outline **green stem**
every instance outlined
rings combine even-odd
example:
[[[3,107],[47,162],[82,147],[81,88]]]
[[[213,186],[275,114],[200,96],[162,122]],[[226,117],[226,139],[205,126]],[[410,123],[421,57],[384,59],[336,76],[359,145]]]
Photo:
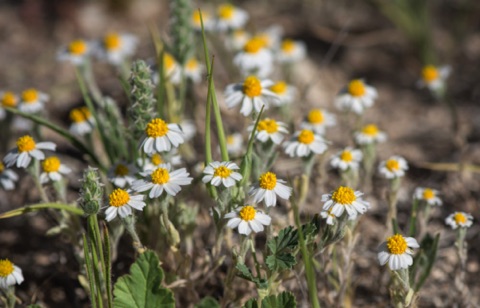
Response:
[[[54,203],[40,203],[42,204],[37,204],[23,207],[23,208],[13,210],[0,214],[0,219],[8,218],[44,209],[53,209],[64,210],[72,213],[78,215],[85,215],[82,209],[73,206],[68,204]]]

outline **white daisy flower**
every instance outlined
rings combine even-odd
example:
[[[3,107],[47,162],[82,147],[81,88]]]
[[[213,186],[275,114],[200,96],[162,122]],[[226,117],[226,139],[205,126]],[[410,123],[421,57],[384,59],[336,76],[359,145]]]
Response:
[[[220,186],[222,183],[226,188],[233,186],[242,179],[242,175],[234,170],[240,169],[235,163],[231,162],[212,162],[203,170],[204,176],[201,182],[206,183],[210,182],[214,186]]]
[[[117,188],[109,196],[109,206],[105,213],[107,222],[111,221],[117,217],[118,214],[122,218],[132,215],[132,208],[137,210],[142,211],[146,204],[143,200],[144,200],[144,195],[131,195],[131,191]]]
[[[363,200],[361,197],[363,193],[359,191],[355,191],[349,187],[343,186],[339,186],[336,190],[329,194],[322,195],[321,201],[326,203],[322,206],[324,211],[331,211],[331,213],[337,217],[341,217],[345,210],[346,210],[350,220],[352,220],[356,218],[358,214],[362,214],[366,212],[370,207],[369,202]]]
[[[195,135],[196,133],[196,127],[193,120],[186,119],[188,120],[182,120],[182,121],[179,125],[184,135],[184,140],[187,141],[191,140]]]
[[[124,33],[121,34],[113,32],[106,34],[101,43],[101,48],[99,48],[97,54],[99,58],[108,62],[113,65],[121,65],[123,61],[127,58],[131,56],[135,53],[139,40],[135,35]]]
[[[450,226],[454,230],[460,227],[461,228],[466,228],[470,227],[473,223],[473,216],[470,214],[463,212],[454,212],[454,213],[450,215],[445,219],[445,223]]]
[[[386,141],[387,137],[387,136],[384,132],[380,131],[376,125],[374,124],[368,124],[363,127],[361,131],[357,132],[354,133],[355,142],[360,145],[366,145],[374,143],[380,143]]]
[[[428,65],[423,67],[421,74],[421,80],[418,81],[418,85],[421,87],[427,87],[434,92],[443,90],[445,87],[446,81],[449,76],[451,72],[451,67],[447,66],[437,67],[432,65]]]
[[[170,151],[172,147],[177,147],[184,142],[184,134],[181,129],[177,124],[168,124],[160,118],[155,118],[149,122],[145,130],[146,136],[142,142],[140,146],[146,154],[152,154],[155,152],[159,152]]]
[[[396,234],[386,239],[388,240],[380,245],[377,257],[380,265],[384,265],[388,263],[389,269],[394,270],[406,269],[413,264],[413,257],[412,259],[413,252],[412,248],[418,248],[420,247],[418,243],[414,238],[410,237],[404,237],[400,234]]]
[[[292,188],[285,185],[286,181],[277,178],[276,174],[272,172],[267,172],[262,174],[259,178],[259,182],[255,186],[251,188],[249,192],[250,196],[253,196],[254,203],[258,203],[264,200],[264,202],[267,207],[271,206],[275,206],[277,202],[277,195],[281,198],[287,200],[289,199],[292,193]]]
[[[287,84],[286,82],[282,81],[278,81],[271,86],[270,85],[269,90],[275,94],[280,98],[275,102],[277,106],[287,105],[292,103],[295,98],[297,91],[296,87]]]
[[[310,153],[318,154],[322,154],[327,148],[327,144],[325,140],[321,136],[317,135],[311,130],[304,129],[295,133],[291,139],[291,140],[284,143],[285,152],[291,157],[297,156],[298,157],[306,157],[310,155]]]
[[[267,88],[273,84],[271,80],[260,80],[254,76],[250,76],[245,79],[243,83],[231,84],[226,87],[225,94],[225,101],[228,108],[231,108],[241,103],[242,103],[240,111],[244,116],[249,116],[252,112],[253,108],[258,113],[264,105],[267,110],[269,102],[273,102],[279,99],[277,95],[276,95]]]
[[[16,143],[17,148],[12,150],[7,154],[3,160],[7,167],[9,167],[15,164],[19,168],[26,168],[30,164],[32,157],[38,160],[42,160],[45,158],[45,154],[40,150],[46,150],[55,151],[56,145],[52,142],[45,142],[35,143],[34,139],[30,135],[26,135],[19,138]]]
[[[252,75],[256,75],[260,78],[265,78],[269,75],[273,68],[273,54],[270,50],[265,47],[265,41],[258,37],[254,37],[248,40],[241,51],[237,53],[233,59],[233,62],[239,69],[244,76]]]
[[[237,51],[241,50],[245,45],[251,38],[251,36],[249,33],[242,29],[236,29],[225,38],[225,47],[230,50]]]
[[[6,115],[5,107],[15,108],[18,104],[19,100],[18,96],[14,93],[9,91],[0,91],[0,120],[1,120],[5,119]]]
[[[124,188],[131,185],[136,179],[135,174],[137,173],[137,169],[132,164],[128,164],[125,162],[119,162],[111,167],[108,172],[107,176],[110,182],[112,182],[115,186],[120,188]]]
[[[333,114],[326,111],[322,109],[312,109],[308,114],[305,120],[301,124],[301,128],[314,131],[317,135],[324,135],[327,127],[333,127],[336,123],[336,118]]]
[[[442,200],[438,197],[439,193],[439,191],[434,189],[428,188],[419,187],[415,189],[414,196],[417,200],[421,200],[425,201],[428,205],[438,205],[438,206],[442,205]]]
[[[13,190],[15,187],[15,182],[18,181],[18,175],[13,171],[9,169],[6,169],[5,165],[1,162],[0,163],[0,184],[3,189],[8,190]]]
[[[270,140],[275,144],[279,145],[284,139],[284,134],[288,134],[287,125],[282,122],[278,122],[273,119],[266,118],[258,122],[257,130],[255,134],[256,139],[257,139],[263,143],[265,143]],[[255,125],[251,125],[248,127],[248,131],[252,131]]]
[[[227,227],[233,229],[238,227],[238,232],[247,236],[253,231],[256,233],[260,232],[264,230],[264,226],[270,225],[271,221],[271,217],[259,210],[257,210],[251,205],[246,205],[242,207],[225,215],[225,218],[230,219],[227,223]]]
[[[255,36],[261,38],[264,42],[265,47],[273,50],[279,47],[283,33],[284,32],[282,26],[278,25],[273,25],[257,33]]]
[[[243,146],[243,138],[241,134],[239,133],[235,133],[233,134],[227,135],[226,140],[228,153],[234,155],[238,155],[242,153],[244,149]]]
[[[201,31],[201,28],[202,30],[201,23],[203,19],[203,23],[204,29],[205,31],[209,31],[213,30],[215,26],[215,22],[212,17],[210,13],[207,12],[202,10],[201,13],[201,19],[200,17],[200,13],[198,9],[193,11],[191,18],[191,24],[195,31]]]
[[[405,171],[408,170],[408,165],[405,159],[399,156],[393,156],[386,160],[381,162],[379,166],[379,171],[385,178],[390,179],[401,177],[405,175]]]
[[[22,270],[17,266],[13,264],[10,260],[6,259],[2,259],[1,261],[0,259],[0,289],[7,289],[11,286],[15,285],[16,284],[21,284],[24,280],[23,273],[22,275]]]
[[[176,60],[170,53],[164,52],[163,59],[163,65],[165,77],[169,80],[172,84],[177,85],[181,82],[182,74],[181,69],[182,69],[180,65]]]
[[[170,164],[162,164],[156,169],[139,173],[146,178],[146,180],[142,179],[134,181],[131,186],[134,191],[143,192],[150,190],[148,197],[152,199],[160,197],[164,190],[168,195],[175,196],[181,189],[180,185],[188,185],[192,182],[193,178],[189,177],[189,173],[183,168],[171,172],[171,168]]]
[[[277,60],[282,63],[293,63],[302,60],[306,57],[306,46],[304,42],[291,40],[290,38],[283,40],[279,49],[277,52],[276,57]]]
[[[320,216],[324,219],[326,219],[326,223],[329,225],[334,225],[337,220],[337,217],[333,214],[331,209],[327,211],[321,211]]]
[[[215,27],[217,31],[223,32],[229,30],[241,28],[245,25],[249,18],[248,13],[244,10],[230,4],[223,4],[218,7],[217,11],[216,22]]]
[[[83,65],[87,60],[93,50],[92,44],[82,39],[78,39],[71,42],[66,46],[62,47],[57,54],[57,60],[64,62],[69,62],[76,66]]]
[[[158,168],[162,164],[170,163],[171,166],[177,166],[181,164],[182,160],[181,156],[177,154],[177,150],[173,148],[170,152],[156,153],[149,155],[144,158],[138,158],[137,165],[141,167],[142,171],[152,170]]]
[[[193,83],[197,83],[201,82],[203,75],[202,76],[203,71],[203,67],[199,64],[198,60],[194,58],[189,58],[186,62],[183,69],[185,75],[188,79],[192,80]]]
[[[69,130],[73,135],[78,136],[83,136],[92,132],[93,131],[94,119],[90,112],[88,108],[84,106],[85,107],[75,108],[70,111],[69,117],[72,123],[70,126]]]
[[[362,159],[363,155],[360,150],[351,148],[352,147],[348,147],[333,156],[330,163],[332,167],[344,171],[348,169],[357,170]]]
[[[47,94],[40,92],[33,88],[31,88],[22,92],[21,97],[21,101],[18,107],[20,111],[27,113],[36,113],[44,109],[44,104],[49,100],[49,96]]]
[[[377,91],[375,88],[366,84],[361,79],[351,80],[346,89],[342,90],[335,100],[335,104],[338,109],[342,111],[353,111],[354,113],[361,114],[367,108],[371,107],[374,103],[374,100],[378,97]]]
[[[42,173],[40,175],[40,181],[42,184],[46,183],[50,181],[54,182],[62,180],[62,175],[70,174],[71,169],[65,165],[61,164],[61,162],[59,158],[55,156],[51,156],[42,161],[41,165],[42,169]]]

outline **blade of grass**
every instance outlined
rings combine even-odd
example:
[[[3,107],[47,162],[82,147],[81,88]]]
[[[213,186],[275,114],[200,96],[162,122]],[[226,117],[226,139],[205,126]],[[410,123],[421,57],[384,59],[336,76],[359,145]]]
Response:
[[[64,210],[72,213],[78,215],[84,215],[84,211],[71,205],[66,204],[54,203],[40,203],[42,204],[37,204],[23,207],[18,209],[16,209],[0,214],[0,219],[8,218],[13,217],[31,212],[33,212],[45,209],[53,209]]]

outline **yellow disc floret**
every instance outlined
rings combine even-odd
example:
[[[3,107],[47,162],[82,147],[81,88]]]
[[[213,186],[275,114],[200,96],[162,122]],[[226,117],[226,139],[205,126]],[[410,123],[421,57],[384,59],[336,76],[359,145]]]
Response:
[[[71,111],[69,115],[71,121],[75,123],[81,123],[86,121],[85,115],[81,108],[76,108],[72,110]]]
[[[9,91],[4,93],[2,99],[1,98],[1,103],[3,107],[15,107],[17,103],[17,99],[14,93]]]
[[[425,200],[429,200],[434,198],[435,196],[435,194],[433,190],[428,188],[424,189],[424,190],[422,195]]]
[[[392,172],[394,171],[398,171],[400,168],[399,162],[397,160],[393,159],[390,159],[386,161],[385,165],[388,170]]]
[[[156,153],[151,156],[151,160],[152,164],[155,164],[153,165],[157,166],[163,163],[163,160],[160,154]]]
[[[462,213],[455,213],[454,216],[454,220],[457,225],[464,224],[467,222],[467,217]]]
[[[167,169],[163,168],[159,168],[154,171],[153,171],[151,175],[152,183],[160,185],[167,183],[169,183],[168,182],[170,178],[169,172]]]
[[[355,193],[354,190],[349,187],[341,186],[340,187],[339,187],[332,193],[332,197],[331,198],[334,202],[342,204],[352,204],[356,199]]]
[[[42,167],[43,171],[47,173],[54,172],[58,172],[58,171],[60,168],[61,163],[58,157],[54,156],[47,158],[43,161],[42,162]]]
[[[343,161],[347,162],[351,162],[353,160],[353,156],[351,152],[347,150],[343,151],[340,155],[340,159]]]
[[[166,122],[159,118],[154,118],[156,119],[151,120],[149,124],[147,124],[147,127],[145,131],[148,137],[152,137],[154,138],[158,137],[162,137],[166,135],[168,133],[169,129]]]
[[[125,205],[130,201],[130,197],[127,191],[119,188],[116,188],[109,196],[109,204],[112,206],[116,207],[120,207]]]
[[[12,262],[7,259],[2,259],[4,260],[0,260],[0,276],[1,278],[5,278],[12,274],[14,270],[14,266]]]
[[[375,136],[377,135],[379,131],[377,126],[373,124],[369,124],[369,125],[364,126],[362,130],[362,133],[369,136]]]
[[[27,135],[24,136],[19,138],[16,143],[18,150],[21,154],[23,152],[28,152],[33,150],[36,148],[36,144],[34,140],[31,136]]]
[[[218,12],[218,16],[222,19],[227,20],[231,19],[233,16],[235,11],[235,7],[233,5],[227,4],[222,4],[224,5],[220,5],[217,12]]]
[[[398,255],[399,254],[404,254],[407,250],[408,248],[407,243],[405,239],[402,235],[398,234],[395,234],[387,239],[387,247],[390,253]]]
[[[215,168],[214,172],[214,176],[218,176],[222,178],[226,178],[229,177],[232,172],[233,171],[225,166],[221,166],[217,168]]]
[[[281,47],[282,51],[283,51],[287,53],[292,53],[294,50],[296,45],[294,41],[289,39],[287,39],[282,42]]]
[[[272,119],[267,118],[258,122],[257,130],[260,131],[265,131],[270,134],[275,133],[278,131],[278,125],[276,121]]]
[[[115,169],[114,172],[116,176],[124,176],[128,175],[129,171],[128,167],[126,165],[122,164],[118,164]]]
[[[355,97],[359,97],[364,95],[366,91],[366,90],[365,86],[362,80],[357,79],[351,81],[348,86],[348,90],[349,94]]]
[[[285,93],[287,90],[287,83],[283,81],[279,81],[270,87],[270,90],[275,93],[280,95]]]
[[[105,49],[106,49],[110,51],[120,48],[121,44],[121,38],[118,34],[114,33],[110,33],[105,36],[103,41]]]
[[[266,172],[259,177],[259,184],[260,188],[268,190],[272,190],[276,187],[277,179],[276,174],[271,172]]]
[[[308,118],[308,122],[312,124],[320,124],[324,122],[324,115],[322,111],[317,109],[315,109],[310,111],[307,118]]]
[[[426,83],[430,83],[438,79],[439,73],[436,67],[432,65],[426,65],[422,70],[422,78]]]
[[[23,102],[28,103],[32,103],[37,101],[39,96],[37,91],[35,89],[31,88],[22,92],[22,98]]]
[[[82,40],[73,40],[68,46],[68,52],[73,55],[79,56],[85,54],[87,50],[87,44]]]
[[[253,37],[253,38],[247,41],[243,48],[244,52],[251,53],[256,53],[265,47],[265,42],[262,38],[258,37]]]
[[[0,163],[0,175],[5,169],[5,167],[3,163],[1,161]]]
[[[175,66],[176,62],[175,58],[170,54],[168,53],[164,53],[163,60],[163,65],[164,69],[168,71],[172,69]]]
[[[250,205],[247,205],[242,208],[239,213],[240,218],[244,221],[250,221],[254,219],[256,215],[256,211],[254,207]]]
[[[192,58],[188,60],[186,64],[186,68],[189,70],[193,71],[197,69],[199,65],[198,66],[198,61],[194,58]]]
[[[245,79],[245,80],[243,84],[243,93],[251,98],[256,97],[261,95],[262,89],[261,83],[259,79],[254,76],[250,76]]]
[[[298,137],[298,141],[301,143],[306,144],[310,144],[314,141],[315,137],[313,132],[310,130],[302,130],[299,135]]]

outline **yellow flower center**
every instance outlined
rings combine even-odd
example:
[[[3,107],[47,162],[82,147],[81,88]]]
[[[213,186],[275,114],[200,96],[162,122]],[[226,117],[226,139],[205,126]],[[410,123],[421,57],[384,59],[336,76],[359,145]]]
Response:
[[[73,40],[68,46],[68,50],[70,54],[75,55],[84,55],[87,50],[87,44],[82,40]]]
[[[235,11],[235,7],[233,5],[227,4],[222,4],[224,5],[220,5],[218,9],[218,16],[222,19],[228,20],[232,18],[233,16]]]
[[[61,163],[58,157],[54,156],[52,156],[42,161],[42,167],[43,171],[48,173],[52,172],[56,172],[59,170]]]
[[[262,39],[258,37],[253,37],[252,39],[248,40],[246,44],[244,45],[243,50],[248,53],[256,53],[262,49],[265,45],[265,41]]]
[[[285,53],[290,53],[294,51],[296,45],[294,41],[289,39],[287,39],[282,42],[281,47],[282,51],[287,52]]]
[[[153,171],[151,175],[152,181],[154,184],[158,184],[161,185],[169,182],[170,176],[168,170],[164,168],[159,168],[154,171]]]
[[[364,83],[360,80],[357,79],[350,82],[348,86],[348,90],[349,94],[355,97],[359,97],[364,95],[366,91]]]
[[[27,135],[24,136],[19,138],[16,143],[17,147],[19,152],[28,152],[33,150],[36,148],[36,144],[34,140],[31,136]]]
[[[170,54],[165,52],[163,58],[163,65],[164,69],[169,70],[170,70],[175,66],[176,62],[174,57]]]
[[[110,51],[120,48],[121,44],[121,38],[118,34],[114,33],[110,33],[105,36],[103,41],[105,49],[109,50]]]
[[[250,205],[247,205],[242,208],[239,213],[240,218],[244,221],[250,221],[254,219],[256,214],[256,211],[254,207]]]
[[[315,110],[311,110],[308,115],[308,122],[312,124],[320,124],[324,122],[324,115],[322,111],[317,109],[313,109]]]
[[[116,188],[109,196],[109,204],[112,206],[116,207],[120,207],[125,205],[130,201],[130,197],[127,191],[119,188]]]
[[[266,172],[259,177],[259,184],[260,188],[268,190],[273,190],[276,186],[277,181],[276,174],[275,174],[271,172]]]
[[[0,163],[0,175],[5,169],[5,167],[3,163],[1,161]]]
[[[278,81],[278,82],[271,86],[270,89],[273,92],[277,94],[284,94],[286,92],[287,88],[287,83],[283,81]]]
[[[301,143],[306,144],[310,144],[314,141],[315,137],[313,132],[310,130],[302,130],[299,135],[298,137],[298,141]]]
[[[424,188],[423,194],[423,198],[427,200],[433,199],[435,196],[435,194],[433,190],[428,188],[426,188],[425,190]]]
[[[128,167],[126,165],[122,164],[118,164],[115,169],[114,172],[116,176],[124,176],[128,175],[129,171]]]
[[[151,156],[151,160],[152,164],[155,164],[153,165],[157,166],[163,163],[163,160],[160,154],[156,153]]]
[[[388,170],[394,172],[392,171],[396,171],[400,169],[400,166],[398,161],[394,159],[388,159],[385,165]]]
[[[243,84],[243,93],[248,96],[252,98],[258,96],[260,96],[262,91],[262,87],[259,79],[253,76],[248,76],[245,80]]]
[[[84,115],[85,117],[85,119],[89,119],[91,117],[91,113],[89,109],[87,108],[89,107],[84,106],[79,108]]]
[[[233,145],[235,142],[235,137],[232,135],[228,135],[227,137],[227,141],[226,139],[228,145]]]
[[[341,160],[347,162],[351,162],[353,159],[352,153],[349,151],[346,150],[341,153],[340,158]]]
[[[457,225],[460,224],[465,224],[467,222],[467,218],[464,214],[460,213],[456,213],[454,216],[454,219]]]
[[[362,130],[362,133],[369,136],[375,136],[377,135],[379,131],[377,126],[373,124],[369,124],[369,125],[364,126]]]
[[[436,67],[432,65],[426,65],[422,70],[422,76],[423,80],[427,83],[430,83],[435,80],[438,79],[439,73]]]
[[[267,119],[259,121],[257,128],[258,131],[267,131],[267,133],[271,134],[277,132],[278,130],[278,125],[276,121],[272,119],[268,119],[267,117]]]
[[[334,202],[339,203],[344,205],[347,204],[352,204],[356,199],[356,197],[353,189],[344,186],[340,186],[338,189],[333,192],[332,197],[331,197]]]
[[[387,239],[387,247],[390,253],[398,255],[399,254],[404,254],[406,251],[408,247],[407,248],[407,243],[405,239],[402,235],[398,234],[395,234]]]
[[[148,137],[153,137],[153,138],[165,136],[168,132],[169,130],[166,122],[159,118],[158,118],[151,120],[149,124],[147,124],[147,127],[145,131]]]
[[[214,176],[218,176],[222,178],[226,178],[229,177],[232,172],[233,171],[224,166],[219,166],[221,167],[215,168],[214,175]]]
[[[2,259],[4,260],[0,260],[0,276],[1,278],[5,278],[9,276],[9,275],[13,273],[14,269],[13,263],[7,259]]]
[[[26,103],[33,103],[37,101],[38,99],[38,93],[35,89],[31,88],[32,89],[28,89],[22,92],[22,100]]]
[[[197,10],[195,10],[192,15],[192,20],[195,25],[200,26],[201,24],[200,12]],[[205,19],[206,15],[203,11],[202,14],[202,19]]]
[[[5,92],[2,98],[1,102],[2,106],[7,107],[15,107],[17,103],[17,100],[15,94],[12,92]]]
[[[186,68],[189,70],[196,70],[198,67],[198,61],[194,58],[192,58],[188,60],[186,64]]]
[[[82,112],[82,109],[78,108],[76,108],[72,110],[71,111],[69,115],[69,116],[72,122],[77,123],[85,122],[86,120],[84,112]]]

